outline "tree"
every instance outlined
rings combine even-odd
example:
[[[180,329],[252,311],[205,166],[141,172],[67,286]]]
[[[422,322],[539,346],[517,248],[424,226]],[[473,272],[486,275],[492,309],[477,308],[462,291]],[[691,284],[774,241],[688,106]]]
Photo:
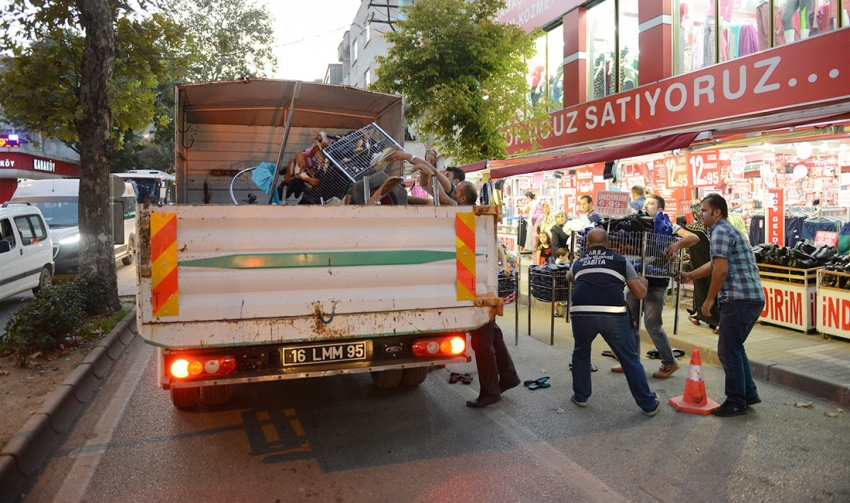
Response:
[[[47,137],[59,138],[78,148],[81,164],[79,217],[80,239],[80,274],[110,286],[113,293],[104,308],[116,310],[120,307],[117,295],[117,282],[112,237],[108,187],[115,143],[120,143],[121,131],[138,128],[141,123],[149,124],[153,117],[151,88],[156,86],[157,78],[151,75],[162,61],[168,61],[167,53],[158,51],[162,33],[141,29],[129,4],[121,0],[40,0],[12,2],[8,5],[0,26],[3,30],[0,48],[12,51],[12,57],[5,60],[6,67],[3,71],[2,104],[13,120],[29,127]],[[129,33],[133,41],[126,53],[116,49],[116,28],[119,33]],[[166,28],[166,37],[178,33],[176,26],[161,17],[154,20],[159,29]],[[148,3],[144,0],[137,1],[143,9]],[[77,31],[76,26],[83,27],[84,37]]]
[[[386,40],[393,44],[386,57],[376,57],[378,81],[371,86],[378,91],[402,94],[409,106],[408,117],[415,117],[418,130],[426,135],[433,135],[439,148],[461,162],[472,162],[484,159],[506,158],[506,130],[522,138],[529,138],[528,130],[549,123],[540,120],[546,113],[546,102],[541,102],[532,109],[527,103],[526,60],[535,54],[534,38],[540,33],[526,34],[520,27],[496,23],[497,11],[503,7],[504,0],[429,0],[401,9],[407,19],[397,21],[394,32],[385,33]]]
[[[264,4],[258,4],[251,0],[236,2],[229,0],[173,0],[166,9],[167,15],[184,27],[190,35],[194,49],[200,55],[189,68],[189,81],[204,82],[250,78],[264,78],[276,70],[277,60],[273,53],[274,29],[274,19]]]

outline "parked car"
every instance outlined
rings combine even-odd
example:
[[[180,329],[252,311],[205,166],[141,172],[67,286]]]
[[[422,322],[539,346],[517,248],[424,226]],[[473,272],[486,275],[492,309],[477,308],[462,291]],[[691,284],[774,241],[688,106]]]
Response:
[[[52,252],[52,241],[43,217],[38,207],[28,204],[5,203],[0,209],[0,300],[32,288],[34,294],[51,284],[54,267]]]
[[[40,209],[48,226],[53,245],[53,256],[56,275],[75,274],[79,271],[79,249],[80,233],[78,225],[79,179],[50,179],[46,180],[28,180],[20,183],[10,202],[28,202]],[[124,203],[124,243],[115,245],[115,258],[127,265],[133,263],[135,252],[135,216],[136,198],[133,186],[124,182],[124,193],[121,198]]]

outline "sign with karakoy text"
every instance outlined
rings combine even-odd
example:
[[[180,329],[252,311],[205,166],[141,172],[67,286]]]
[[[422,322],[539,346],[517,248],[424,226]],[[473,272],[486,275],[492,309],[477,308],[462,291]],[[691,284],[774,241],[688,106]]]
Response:
[[[712,129],[705,126],[735,118],[753,117],[768,110],[775,112],[801,108],[814,103],[846,102],[850,95],[850,57],[836,57],[835,48],[850,47],[850,30],[838,30],[807,39],[805,43],[785,45],[642,86],[593,101],[569,107],[549,114],[551,131],[537,139],[537,146],[542,149],[581,144],[633,135],[648,135],[654,132],[691,127],[695,130]],[[530,148],[530,142],[520,142],[509,134],[506,138],[509,153]]]

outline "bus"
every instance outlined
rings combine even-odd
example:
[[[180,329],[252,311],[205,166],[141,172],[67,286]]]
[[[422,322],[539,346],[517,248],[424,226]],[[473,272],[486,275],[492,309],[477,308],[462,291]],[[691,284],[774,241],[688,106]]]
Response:
[[[150,202],[157,204],[174,204],[176,191],[175,180],[175,176],[158,170],[131,170],[125,173],[112,173],[128,182],[135,184],[137,201],[142,204],[146,199],[150,194]]]

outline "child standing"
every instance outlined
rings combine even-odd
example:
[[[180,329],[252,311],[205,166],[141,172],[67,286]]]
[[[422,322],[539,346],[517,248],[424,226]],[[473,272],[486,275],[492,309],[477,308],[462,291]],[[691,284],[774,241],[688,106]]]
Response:
[[[536,257],[535,264],[540,265],[544,265],[548,263],[553,251],[551,245],[551,240],[548,234],[544,233],[540,233],[538,236],[539,243],[536,250]]]

